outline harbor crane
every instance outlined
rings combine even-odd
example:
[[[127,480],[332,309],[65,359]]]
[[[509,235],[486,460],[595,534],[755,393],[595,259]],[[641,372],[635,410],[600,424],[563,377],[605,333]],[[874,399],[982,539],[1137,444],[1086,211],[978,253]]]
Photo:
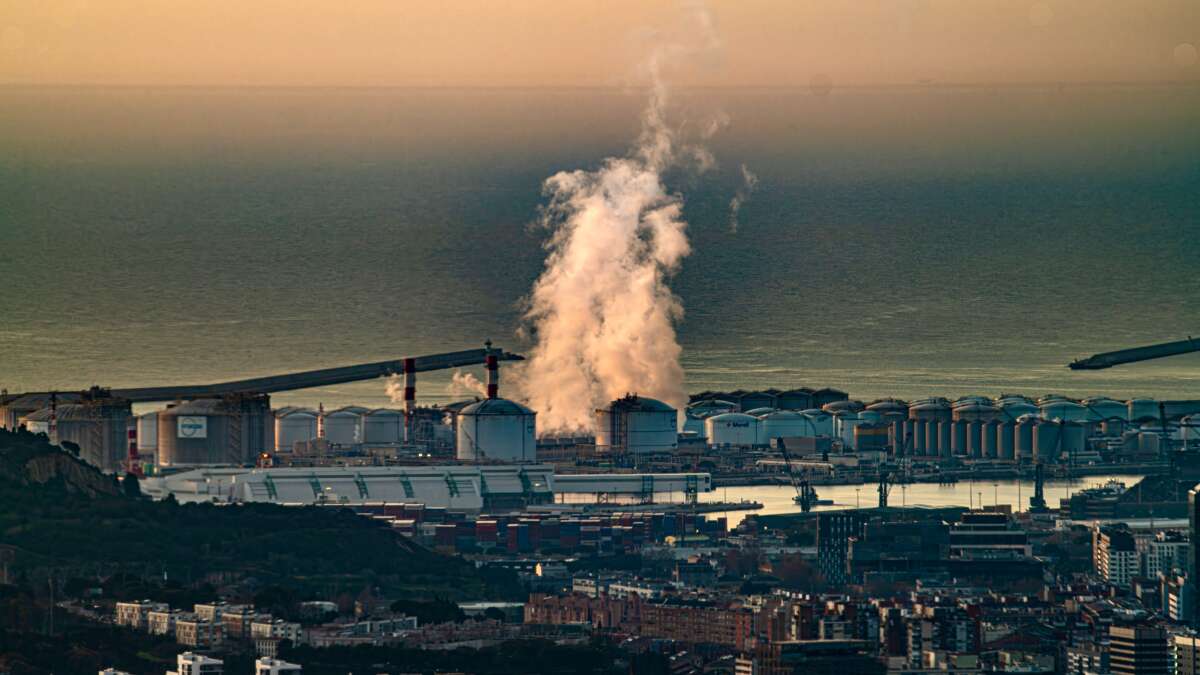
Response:
[[[1030,498],[1030,506],[1029,511],[1032,513],[1045,513],[1049,511],[1044,496],[1044,464],[1039,461],[1035,466],[1035,479],[1034,494]]]
[[[779,437],[777,444],[785,463],[789,479],[796,492],[793,501],[800,506],[802,512],[806,513],[811,511],[812,507],[817,503],[817,495],[806,476],[797,476],[792,463],[791,457],[787,450],[785,441]]]
[[[889,470],[881,466],[879,471],[878,492],[879,499],[878,504],[879,508],[886,508],[888,505],[888,497],[892,486],[891,475]]]

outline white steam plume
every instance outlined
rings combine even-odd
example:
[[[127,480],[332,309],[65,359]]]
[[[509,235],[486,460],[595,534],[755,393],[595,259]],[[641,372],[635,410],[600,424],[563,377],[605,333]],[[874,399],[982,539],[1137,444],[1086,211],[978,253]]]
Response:
[[[487,386],[473,374],[456,369],[452,375],[451,380],[447,387],[447,392],[454,396],[478,395],[482,397],[487,397]]]
[[[548,433],[591,430],[593,410],[630,391],[663,400],[680,409],[686,404],[675,324],[683,315],[682,305],[666,283],[690,251],[680,195],[666,191],[662,173],[671,168],[693,163],[700,171],[712,165],[711,154],[680,142],[665,120],[668,93],[660,74],[667,62],[718,48],[708,13],[694,7],[690,37],[699,39],[699,47],[691,49],[674,44],[657,47],[645,65],[652,84],[639,138],[627,157],[606,159],[598,170],[561,172],[547,179],[543,187],[550,200],[542,215],[542,224],[552,230],[545,268],[527,299],[526,324],[536,342],[517,382],[521,398],[537,412],[540,431]]]
[[[758,182],[757,176],[749,170],[745,164],[741,164],[741,170],[743,181],[730,202],[730,232],[737,233],[739,226],[739,212],[741,207],[755,188]]]
[[[402,403],[404,400],[404,389],[403,376],[399,375],[391,375],[386,378],[386,392],[392,403]]]

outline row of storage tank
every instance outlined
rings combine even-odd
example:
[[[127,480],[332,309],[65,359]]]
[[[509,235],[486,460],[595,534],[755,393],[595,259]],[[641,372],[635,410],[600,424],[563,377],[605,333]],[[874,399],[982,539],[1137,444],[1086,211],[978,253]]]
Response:
[[[762,408],[744,410],[735,402],[718,399],[701,399],[689,404],[684,429],[686,435],[704,438],[709,446],[735,446],[766,445],[774,438],[826,436],[839,439],[847,449],[877,449],[893,443],[904,443],[907,451],[917,455],[938,456],[945,453],[981,457],[1008,457],[1023,448],[1027,453],[1033,453],[1033,427],[1042,426],[1041,435],[1072,452],[1086,439],[1085,425],[1096,426],[1108,436],[1120,435],[1127,427],[1156,428],[1161,432],[1160,403],[1151,399],[1135,399],[1125,402],[1102,397],[1078,401],[1054,395],[1037,400],[1011,395],[995,399],[973,396],[952,401],[938,397],[910,403],[896,399],[880,399],[869,404],[847,399],[828,402],[820,408],[801,410]],[[1179,420],[1179,437],[1200,436],[1200,415],[1194,414]],[[1178,406],[1196,404],[1175,404],[1172,416],[1189,410]],[[1011,432],[1019,428],[1021,432],[1015,438]]]
[[[729,393],[736,401],[712,397],[695,398],[685,412],[682,438],[703,438],[709,446],[764,446],[779,437],[831,437],[849,449],[882,449],[892,444],[915,456],[962,456],[1004,459],[1033,456],[1037,451],[1078,452],[1094,426],[1108,436],[1120,435],[1128,425],[1152,430],[1161,413],[1177,419],[1193,402],[1174,402],[1167,411],[1151,398],[1124,402],[1106,398],[1075,400],[1053,395],[1034,400],[1022,396],[934,398],[911,402],[885,398],[865,405],[836,390],[801,390]],[[254,463],[262,453],[287,452],[318,437],[319,424],[328,443],[344,446],[400,445],[405,442],[406,415],[402,410],[347,407],[323,413],[305,408],[283,408],[273,411],[265,394],[186,401],[137,419],[140,453],[152,455],[161,467]],[[459,459],[466,461],[535,461],[537,413],[518,403],[498,398],[418,410],[448,447],[453,442]],[[594,412],[595,438],[597,449],[643,454],[670,453],[680,442],[677,410],[661,401],[629,394]],[[77,442],[85,459],[108,471],[119,470],[127,454],[126,429],[132,418],[128,401],[85,401],[72,394],[59,395],[54,411],[58,440]],[[35,431],[48,431],[51,412],[48,397],[35,395],[0,401],[0,422],[9,429],[21,424]],[[1200,415],[1191,415],[1167,431],[1188,441],[1200,435]],[[763,401],[783,405],[821,404],[806,408],[745,407]]]
[[[486,399],[457,405],[448,410],[420,408],[414,416],[431,431],[422,434],[424,440],[456,446],[459,459],[473,461],[487,459],[499,461],[535,461],[535,413],[526,407],[503,399]],[[407,443],[405,411],[388,408],[369,409],[357,406],[348,406],[326,412],[300,407],[285,407],[273,411],[271,431],[262,451],[277,453],[290,453],[320,437],[330,444],[348,449],[399,446]],[[139,418],[138,442],[142,452],[156,452],[160,466],[180,466],[238,462],[219,462],[220,434],[193,444],[178,438],[183,433],[177,423],[181,413],[186,417],[205,416],[207,428],[220,427],[223,420],[206,402],[194,401],[157,413],[150,413]],[[242,458],[241,463],[253,462],[257,454]]]

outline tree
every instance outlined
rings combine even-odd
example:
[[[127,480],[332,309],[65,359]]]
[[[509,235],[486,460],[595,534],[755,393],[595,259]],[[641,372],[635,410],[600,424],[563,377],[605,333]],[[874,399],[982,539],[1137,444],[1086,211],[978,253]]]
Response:
[[[124,493],[127,497],[134,499],[139,499],[143,496],[140,487],[140,482],[137,476],[130,472],[125,475],[122,482]]]

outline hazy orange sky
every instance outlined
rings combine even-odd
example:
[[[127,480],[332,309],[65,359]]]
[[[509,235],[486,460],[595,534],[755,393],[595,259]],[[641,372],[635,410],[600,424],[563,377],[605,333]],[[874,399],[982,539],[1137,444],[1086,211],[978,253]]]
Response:
[[[64,83],[210,85],[586,86],[628,84],[635,66],[662,34],[654,32],[688,10],[676,1],[630,0],[444,0],[425,2],[406,0],[0,0],[0,82],[30,84]],[[1200,80],[1200,2],[1194,0],[738,0],[709,4],[721,45],[719,51],[677,78],[690,85],[807,85],[818,77],[839,84],[938,82],[1027,82]]]

